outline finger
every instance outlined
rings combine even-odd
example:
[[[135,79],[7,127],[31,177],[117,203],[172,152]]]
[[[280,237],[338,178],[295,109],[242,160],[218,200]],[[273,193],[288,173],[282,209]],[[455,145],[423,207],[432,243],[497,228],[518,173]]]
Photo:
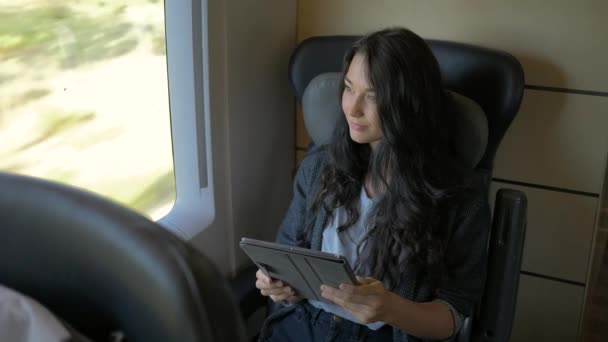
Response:
[[[357,286],[342,284],[347,286],[341,289],[337,289],[330,286],[324,285],[321,286],[322,296],[341,306],[345,306],[347,303],[360,304],[364,304],[365,302],[361,295],[357,293]]]
[[[268,278],[268,276],[260,269],[259,268],[256,272],[256,278],[261,279]]]
[[[257,289],[264,289],[269,288],[269,286],[264,280],[260,279],[258,279],[255,284]]]
[[[278,280],[271,279],[271,282],[269,284],[270,287],[275,288],[286,287],[286,286],[282,281]]]
[[[259,269],[258,270],[256,273],[256,278],[259,280],[263,281],[267,283],[269,283],[273,280],[271,278],[267,276],[264,272]]]
[[[360,286],[361,285],[365,285],[373,283],[377,281],[377,280],[371,277],[364,277],[356,276],[357,280]]]
[[[268,296],[277,295],[286,295],[287,297],[291,296],[295,294],[293,290],[289,287],[282,287],[280,288],[273,288],[261,289],[261,293],[264,295]]]
[[[287,295],[271,295],[273,296],[268,296],[275,302],[285,302],[288,297]]]
[[[258,271],[256,273],[256,278],[263,281],[264,282],[269,285],[274,283],[278,280],[272,278],[268,276],[262,271],[259,268]],[[279,283],[280,285],[278,286],[283,286],[285,285],[281,282]]]
[[[355,294],[365,296],[373,296],[381,294],[386,290],[383,283],[373,278],[362,278],[362,284],[355,286],[348,284],[340,284],[339,288],[343,290],[348,290]]]
[[[343,295],[340,290],[332,289],[334,290],[327,290],[322,292],[323,297],[340,306],[350,313],[356,317],[360,312],[364,312],[366,310],[366,306],[357,302],[353,301],[348,297]]]
[[[376,317],[375,309],[373,307],[373,299],[372,297],[349,294],[345,294],[345,290],[334,289],[330,288],[322,292],[322,296],[327,299],[340,306],[354,317],[359,323],[366,324],[376,320],[371,317]]]
[[[338,288],[341,292],[353,298],[361,298],[366,296],[375,295],[375,288],[371,284],[361,285],[341,284]]]
[[[259,282],[256,282],[256,288],[258,288],[260,290],[270,291],[272,292],[281,291],[286,287],[284,286],[280,286],[268,285],[263,282]]]
[[[290,298],[295,296],[294,295],[293,293],[286,292],[288,293],[281,293],[274,295],[270,295],[270,297],[273,301],[278,302],[282,301],[286,301]]]
[[[288,290],[285,290],[285,288],[266,288],[260,290],[262,294],[267,296],[274,295],[279,295],[286,294],[293,295],[294,293]]]
[[[355,285],[341,283],[338,288],[339,289],[345,291],[349,293],[355,293],[361,286],[360,284],[359,286]]]
[[[269,289],[282,288],[286,286],[281,282],[280,281],[269,284],[262,280],[257,280],[255,286],[256,284],[256,288],[261,289]]]

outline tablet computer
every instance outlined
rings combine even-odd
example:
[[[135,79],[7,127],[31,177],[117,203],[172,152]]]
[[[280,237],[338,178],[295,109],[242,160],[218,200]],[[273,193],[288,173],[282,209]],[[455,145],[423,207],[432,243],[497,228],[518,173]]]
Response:
[[[341,283],[350,284],[357,284],[356,278],[347,260],[342,256],[329,253],[254,239],[241,238],[240,246],[258,267],[268,276],[274,279],[279,279],[290,286],[299,295],[308,299],[325,300],[321,295],[320,285],[324,284],[337,288]]]

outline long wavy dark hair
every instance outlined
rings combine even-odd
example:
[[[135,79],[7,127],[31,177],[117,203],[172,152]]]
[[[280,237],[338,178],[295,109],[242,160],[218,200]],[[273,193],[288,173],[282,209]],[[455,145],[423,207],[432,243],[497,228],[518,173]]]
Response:
[[[345,56],[343,74],[344,78],[354,56],[359,53],[365,58],[368,80],[375,90],[377,108],[382,128],[383,138],[374,152],[368,144],[355,143],[350,137],[348,125],[344,115],[339,119],[330,142],[325,148],[328,154],[327,162],[322,169],[319,190],[313,202],[312,211],[326,210],[330,220],[335,209],[343,206],[347,213],[347,222],[337,228],[341,231],[353,225],[359,218],[358,203],[361,190],[367,175],[372,187],[383,195],[370,217],[367,234],[358,246],[356,269],[366,266],[373,277],[385,281],[391,288],[395,287],[408,267],[417,267],[436,276],[441,273],[446,231],[440,220],[442,209],[462,187],[463,166],[459,164],[449,130],[454,127],[454,117],[449,96],[443,88],[438,64],[429,47],[422,38],[405,28],[391,28],[369,34],[355,43]],[[311,226],[304,231],[305,239],[310,242]],[[341,93],[345,90],[342,83]]]

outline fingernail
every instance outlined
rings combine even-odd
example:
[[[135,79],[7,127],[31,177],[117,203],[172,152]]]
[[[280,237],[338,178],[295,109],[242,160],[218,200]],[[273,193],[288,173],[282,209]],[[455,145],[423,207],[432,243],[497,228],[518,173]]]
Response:
[[[325,285],[321,285],[320,288],[321,291],[325,291],[326,290],[326,286]]]

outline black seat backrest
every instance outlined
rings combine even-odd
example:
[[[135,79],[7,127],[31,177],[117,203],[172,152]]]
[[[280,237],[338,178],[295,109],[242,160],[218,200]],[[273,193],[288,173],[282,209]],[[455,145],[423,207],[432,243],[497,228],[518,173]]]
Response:
[[[244,341],[244,330],[237,307],[227,283],[207,258],[163,228],[134,212],[89,193],[38,179],[0,173],[0,283],[32,297],[79,331],[95,340],[106,340],[111,331],[123,331],[129,341],[180,341],[187,342],[210,341]]]
[[[440,66],[444,85],[448,89],[472,99],[483,108],[487,121],[487,143],[483,155],[475,168],[486,176],[486,185],[489,187],[496,152],[503,137],[518,111],[522,99],[524,87],[524,74],[521,65],[516,58],[504,52],[461,43],[435,40],[427,40]],[[517,295],[527,216],[527,200],[523,192],[502,188],[497,194],[493,219],[488,246],[488,270],[485,290],[479,309],[478,317],[466,319],[457,341],[508,341],[511,331]],[[343,57],[347,51],[359,37],[355,36],[327,36],[310,38],[300,43],[292,55],[289,67],[289,76],[296,96],[301,102],[307,86],[318,75],[342,71]],[[315,128],[323,125],[316,123]]]

